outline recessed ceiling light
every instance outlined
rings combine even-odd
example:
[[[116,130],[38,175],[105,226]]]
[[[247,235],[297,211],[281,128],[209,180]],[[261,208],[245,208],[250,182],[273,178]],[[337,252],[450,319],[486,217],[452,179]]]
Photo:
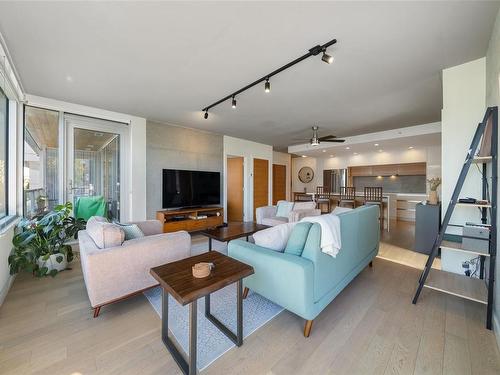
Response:
[[[304,158],[308,157],[306,155],[302,155],[303,159]]]
[[[374,146],[377,147],[380,145],[377,143],[375,143]]]
[[[73,83],[73,77],[69,75],[66,76],[66,81],[71,83],[72,81]]]
[[[346,150],[349,150],[350,148],[351,147],[346,147]]]
[[[327,152],[325,151],[327,150],[322,150],[323,153]]]
[[[413,149],[414,147],[413,146],[409,146],[408,149]]]

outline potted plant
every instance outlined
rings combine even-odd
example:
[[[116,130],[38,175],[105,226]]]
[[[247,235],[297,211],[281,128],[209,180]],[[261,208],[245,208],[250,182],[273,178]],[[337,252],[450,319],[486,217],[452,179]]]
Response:
[[[13,250],[8,259],[11,274],[15,274],[24,270],[32,273],[36,276],[40,277],[48,275],[54,276],[59,272],[67,268],[67,264],[72,261],[73,257],[72,247],[66,242],[72,238],[77,238],[77,232],[85,227],[85,221],[70,216],[72,208],[72,204],[68,202],[66,204],[56,206],[54,210],[44,215],[30,220],[30,219],[23,218],[17,226],[15,234],[12,241],[13,245]]]
[[[438,199],[437,188],[439,187],[441,183],[441,179],[438,177],[430,179],[426,180],[429,184],[429,190],[430,188],[429,197],[429,203],[434,205],[438,204]]]

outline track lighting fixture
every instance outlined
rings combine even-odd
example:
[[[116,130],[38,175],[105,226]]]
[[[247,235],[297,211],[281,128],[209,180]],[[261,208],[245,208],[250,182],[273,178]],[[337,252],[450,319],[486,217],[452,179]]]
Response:
[[[270,85],[269,78],[267,78],[265,84],[265,92],[268,93],[270,92]]]
[[[232,99],[232,108],[236,108],[236,101],[235,96],[260,83],[265,81],[265,91],[266,93],[270,92],[270,78],[287,69],[312,56],[316,56],[323,52],[322,60],[330,65],[333,61],[333,57],[325,52],[327,48],[338,42],[334,39],[322,45],[317,45],[309,49],[307,53],[301,56],[281,67],[247,85],[242,88],[202,109],[205,113],[204,118],[208,119],[208,110],[222,103],[229,99]]]
[[[326,49],[324,52],[323,50],[322,61],[324,61],[326,63],[331,64],[334,60],[333,56],[330,55],[326,53]]]

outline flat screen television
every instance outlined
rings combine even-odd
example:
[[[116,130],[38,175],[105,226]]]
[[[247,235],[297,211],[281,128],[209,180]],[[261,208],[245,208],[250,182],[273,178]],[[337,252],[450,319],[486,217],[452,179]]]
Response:
[[[171,208],[193,207],[220,204],[220,172],[194,171],[170,169],[163,169],[162,198],[162,205],[164,209]]]

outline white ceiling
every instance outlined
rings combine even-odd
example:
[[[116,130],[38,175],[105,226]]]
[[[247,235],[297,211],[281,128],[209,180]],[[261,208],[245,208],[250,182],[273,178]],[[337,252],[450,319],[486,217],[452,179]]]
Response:
[[[0,31],[5,38],[25,89],[28,93],[141,116],[151,119],[220,133],[274,145],[281,149],[292,143],[292,138],[308,136],[311,125],[318,124],[324,132],[345,136],[439,121],[442,104],[440,73],[442,69],[484,56],[500,2],[449,2],[218,2],[152,2],[148,3],[114,2],[0,2]],[[272,92],[266,95],[262,87],[256,87],[238,96],[238,109],[232,110],[229,102],[216,107],[208,120],[203,120],[200,109],[304,53],[312,46],[324,43],[334,37],[339,43],[330,50],[337,60],[330,66],[321,62],[320,55],[305,61],[272,79]]]
[[[441,133],[433,133],[431,134],[425,134],[407,137],[395,138],[380,141],[360,143],[352,145],[344,145],[336,144],[326,149],[310,150],[302,152],[299,156],[304,155],[314,157],[328,157],[333,156],[338,157],[353,156],[357,155],[370,154],[374,152],[387,152],[389,153],[404,150],[424,150],[430,146],[441,146]]]

